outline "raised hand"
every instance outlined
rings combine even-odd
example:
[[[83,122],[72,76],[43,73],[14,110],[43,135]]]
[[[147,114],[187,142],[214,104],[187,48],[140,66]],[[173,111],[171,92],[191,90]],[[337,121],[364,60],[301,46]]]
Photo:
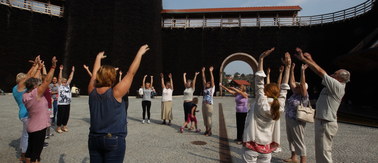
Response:
[[[308,66],[307,64],[302,64],[301,69],[302,70],[304,71],[305,70],[309,67]]]
[[[291,58],[289,53],[287,51],[285,54],[284,62],[285,66],[287,66],[291,65]]]
[[[302,49],[298,48],[296,48],[297,54],[295,55],[296,57],[297,58],[302,61],[303,61],[307,58],[304,57]]]
[[[204,72],[205,71],[205,67],[202,67],[201,71]]]
[[[121,77],[122,75],[122,71],[120,69],[119,73]]]
[[[153,75],[149,76],[152,78],[153,78]]]
[[[163,73],[160,73],[160,77],[163,78],[164,78],[164,77]]]
[[[282,73],[284,70],[284,66],[281,65],[279,69],[279,73]]]
[[[84,64],[83,67],[88,70],[89,70],[89,67],[88,66]]]
[[[103,54],[106,52],[102,51],[98,53],[97,56],[98,58],[103,59],[107,57]]]
[[[310,53],[305,52],[304,55],[304,57],[310,61],[312,61],[313,63],[313,61],[312,57]]]
[[[212,65],[209,69],[209,70],[211,73],[214,69]]]
[[[75,71],[75,67],[73,65],[72,67],[72,71]]]
[[[195,72],[195,75],[198,75],[199,73],[200,72]]]
[[[184,72],[183,75],[186,76],[186,72]]]
[[[275,49],[274,47],[270,49],[263,52],[260,56],[260,58],[264,58],[271,54]]]
[[[62,65],[60,65],[59,69],[62,70],[63,70],[64,66]]]
[[[138,53],[139,54],[143,55],[149,50],[149,46],[146,44],[144,45],[142,45],[139,50]]]
[[[291,67],[291,71],[294,71],[295,67],[295,63],[292,63]]]
[[[143,77],[146,78],[148,76],[146,75]]]
[[[56,64],[58,60],[57,60],[55,56],[52,58],[52,67],[56,67]]]
[[[168,76],[171,80],[172,77],[172,74],[170,73],[169,72]]]
[[[116,66],[115,71],[118,71],[120,69],[117,67]]]

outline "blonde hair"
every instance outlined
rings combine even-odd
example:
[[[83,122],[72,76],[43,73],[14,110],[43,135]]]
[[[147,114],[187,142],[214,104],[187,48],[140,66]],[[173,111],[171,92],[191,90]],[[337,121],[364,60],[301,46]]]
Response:
[[[22,80],[26,78],[26,74],[24,73],[18,73],[16,76],[16,82],[17,84]]]
[[[242,92],[246,92],[246,86],[245,85],[241,85],[240,88],[240,89]]]
[[[117,76],[114,66],[104,65],[100,67],[100,68],[97,72],[95,87],[112,87],[116,81],[116,76]]]
[[[280,104],[278,100],[279,95],[280,91],[280,90],[277,84],[275,83],[271,83],[266,85],[265,84],[264,91],[265,95],[270,98],[273,98],[273,102],[271,104],[271,109],[270,107],[271,114],[271,118],[274,120],[278,120],[280,118],[280,114],[279,110],[280,108]]]

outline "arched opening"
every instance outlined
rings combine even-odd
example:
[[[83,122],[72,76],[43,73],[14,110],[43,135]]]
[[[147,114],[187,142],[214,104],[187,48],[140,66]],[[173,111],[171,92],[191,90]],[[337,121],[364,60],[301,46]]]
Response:
[[[257,68],[257,64],[258,64],[256,60],[250,55],[246,53],[244,53],[238,52],[240,53],[236,53],[232,54],[226,58],[224,60],[221,65],[220,70],[220,82],[224,81],[225,77],[225,73],[224,71],[227,65],[234,61],[242,61],[248,64],[252,69],[252,73],[253,75],[255,71],[256,73]],[[219,95],[223,96],[223,90],[221,87],[220,90]],[[254,82],[251,82],[250,88],[254,88]],[[252,94],[253,96],[253,93]]]

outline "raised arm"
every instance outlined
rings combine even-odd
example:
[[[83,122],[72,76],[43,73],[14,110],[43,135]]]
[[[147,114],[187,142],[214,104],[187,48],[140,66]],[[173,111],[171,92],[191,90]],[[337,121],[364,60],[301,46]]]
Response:
[[[161,81],[161,86],[164,90],[166,87],[165,86],[164,77],[163,73],[160,73]]]
[[[281,65],[279,69],[279,75],[277,80],[277,84],[280,85],[281,85],[282,81],[282,77],[284,69],[284,66]]]
[[[195,90],[196,82],[197,77],[199,73],[200,72],[195,72],[195,74],[194,78],[192,82],[192,89]]]
[[[43,75],[47,75],[46,66],[45,67],[44,63],[42,63],[42,73]]]
[[[90,77],[92,77],[92,73],[90,71],[88,66],[84,64],[83,66],[84,68],[87,72]]]
[[[186,86],[186,72],[183,73],[183,78],[184,86]]]
[[[229,89],[221,84],[220,82],[219,85],[219,86],[226,90],[228,92],[234,95],[236,95],[236,92],[230,89]]]
[[[269,84],[270,82],[270,73],[271,71],[269,67],[268,67],[266,71],[266,84]]]
[[[68,86],[70,84],[72,80],[74,75],[75,68],[76,67],[72,66],[72,70],[67,81]]]
[[[283,78],[282,83],[283,84],[288,84],[289,77],[290,73],[291,63],[291,58],[289,53],[287,52],[286,51],[284,61],[285,69]]]
[[[149,49],[148,44],[141,46],[134,59],[128,70],[128,71],[124,78],[115,86],[113,90],[114,90],[113,94],[115,98],[119,101],[122,101],[122,97],[127,93],[128,93],[134,77],[139,67],[142,57]],[[144,82],[143,83],[144,85]]]
[[[48,73],[46,77],[42,83],[38,88],[37,86],[37,93],[39,97],[43,96],[43,95],[45,91],[49,86],[49,84],[50,84],[53,77],[56,66],[57,61],[55,55],[52,59],[52,64],[51,68]]]
[[[43,61],[42,60],[38,60],[37,64],[38,66],[36,73],[34,74],[34,78],[42,79],[41,72],[41,71],[43,67]]]
[[[143,78],[142,84],[142,88],[145,89],[145,83],[147,75],[146,74]]]
[[[119,82],[121,82],[122,78],[122,71],[120,69],[119,74]]]
[[[153,88],[153,76],[152,75],[150,76],[151,88]]]
[[[26,75],[26,77],[18,82],[17,85],[18,91],[20,92],[24,90],[26,86],[24,85],[26,84],[24,84],[26,80],[33,76],[34,76],[34,75],[36,72],[38,68],[37,60],[39,59],[39,56],[37,56],[34,61],[30,61],[33,63],[32,67],[31,67]]]
[[[213,69],[214,69],[212,65],[209,69],[210,73],[211,85],[211,87],[215,87],[214,78],[213,73]]]
[[[308,92],[306,87],[306,83],[305,72],[308,67],[308,65],[306,64],[302,64],[301,69],[301,79],[300,77],[301,90],[300,92],[302,96],[307,96]]]
[[[62,76],[62,71],[64,67],[62,66],[64,65],[60,65],[59,70],[58,82],[59,86],[61,84]]]
[[[272,48],[264,52],[260,55],[258,65],[258,69],[256,70],[260,71],[263,71],[263,64],[264,58],[271,54],[271,51],[272,53],[275,49],[276,48]]]
[[[313,71],[319,76],[322,78],[327,74],[325,70],[320,67],[312,58],[311,54],[307,53],[303,53],[301,49],[300,48],[296,48],[297,53],[296,57],[303,62],[308,65],[309,68]]]
[[[296,86],[295,81],[296,83],[295,78],[295,72],[294,74],[295,70],[294,72],[295,68],[295,63],[292,63],[290,75],[289,85],[292,90],[294,90],[294,89]]]
[[[96,57],[94,64],[93,70],[92,71],[92,75],[90,81],[88,85],[88,94],[90,94],[93,90],[95,87],[95,82],[97,74],[97,71],[100,69],[101,65],[101,60],[107,57],[105,56],[103,51],[101,52],[99,52]],[[61,71],[60,73],[60,79],[61,77]]]
[[[205,72],[205,68],[204,66],[201,70],[202,78],[203,83],[203,87],[206,87],[206,79]]]
[[[173,90],[174,90],[173,79],[172,78],[172,74],[170,73],[169,72],[168,76],[170,80],[171,88]]]

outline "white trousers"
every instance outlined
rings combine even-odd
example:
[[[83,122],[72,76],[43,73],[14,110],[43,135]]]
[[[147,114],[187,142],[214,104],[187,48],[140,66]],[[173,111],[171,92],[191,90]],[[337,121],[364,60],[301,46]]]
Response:
[[[27,128],[28,118],[24,118],[20,120],[23,122],[23,127],[22,134],[20,140],[20,148],[22,153],[26,153],[26,152],[28,145],[28,135]]]
[[[338,129],[337,121],[333,122],[317,119],[315,121],[315,150],[316,162],[319,163],[331,163],[333,162],[332,157],[332,146],[333,138],[336,134]]]
[[[244,162],[249,163],[270,163],[271,159],[271,153],[267,154],[258,153],[258,152],[248,149],[244,147],[243,146],[244,152],[242,156],[244,161]]]

